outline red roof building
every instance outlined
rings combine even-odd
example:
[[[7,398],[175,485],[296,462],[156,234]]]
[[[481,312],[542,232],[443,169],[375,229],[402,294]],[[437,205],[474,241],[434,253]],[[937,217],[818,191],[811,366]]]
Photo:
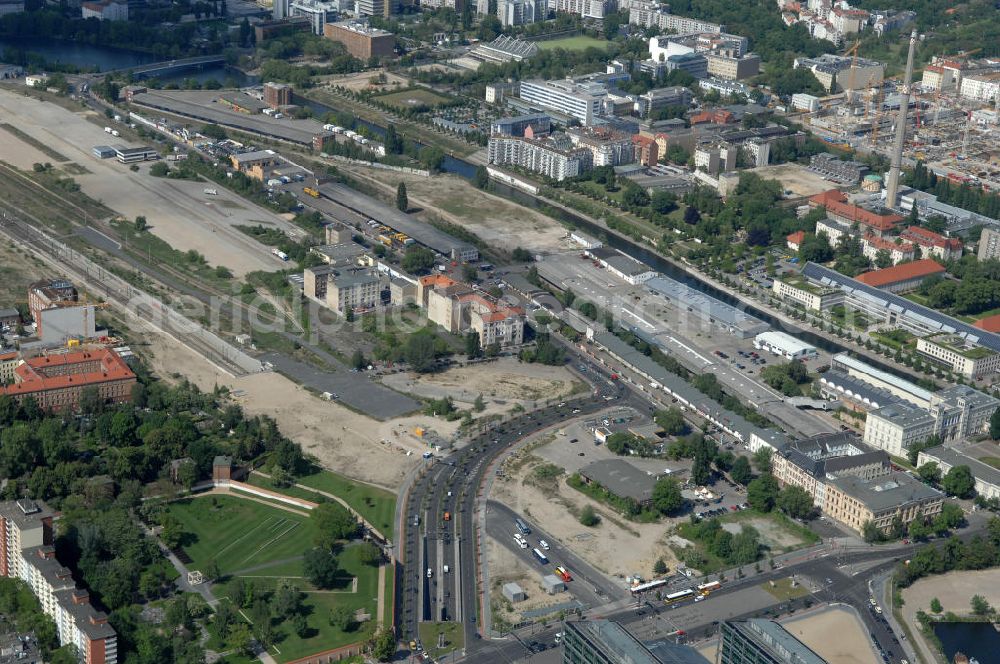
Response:
[[[830,190],[810,197],[809,202],[812,207],[824,207],[831,218],[852,225],[856,223],[864,227],[863,231],[867,234],[883,237],[891,232],[905,219],[901,216],[896,214],[879,214],[849,203],[846,195],[838,190]]]
[[[943,266],[931,259],[923,259],[880,270],[867,272],[857,276],[856,280],[869,286],[896,293],[912,290],[918,287],[924,280],[933,276],[943,276],[946,270]]]
[[[798,231],[790,234],[786,237],[786,244],[789,249],[793,251],[798,251],[805,238],[805,231]]]
[[[136,382],[136,376],[121,357],[109,348],[40,356],[28,359],[14,369],[14,383],[0,388],[0,394],[9,395],[19,402],[31,395],[42,410],[74,410],[78,409],[82,391],[89,387],[95,387],[102,401],[113,403],[127,402],[131,400],[132,389]]]
[[[654,139],[646,136],[636,134],[632,138],[632,142],[635,149],[636,158],[639,163],[647,167],[656,165],[658,163],[659,147]]]
[[[735,122],[735,115],[730,111],[719,109],[700,112],[691,116],[690,121],[691,126],[708,123],[715,124],[727,124]]]
[[[940,260],[948,261],[960,258],[963,252],[963,242],[957,238],[949,238],[924,228],[916,226],[910,226],[900,233],[901,237],[921,247],[924,256],[932,255]]]

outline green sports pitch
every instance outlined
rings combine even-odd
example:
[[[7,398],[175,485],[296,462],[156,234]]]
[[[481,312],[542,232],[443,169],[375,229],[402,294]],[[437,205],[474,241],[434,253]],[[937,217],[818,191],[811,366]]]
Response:
[[[583,35],[549,40],[537,41],[536,43],[541,50],[550,50],[559,48],[567,50],[584,50],[590,47],[595,47],[604,50],[608,48],[609,42]]]

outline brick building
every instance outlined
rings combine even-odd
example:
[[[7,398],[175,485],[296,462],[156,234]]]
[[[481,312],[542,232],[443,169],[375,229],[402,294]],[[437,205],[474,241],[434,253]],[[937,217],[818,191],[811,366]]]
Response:
[[[0,387],[0,394],[7,394],[19,402],[31,395],[42,410],[77,410],[82,392],[89,387],[95,387],[101,400],[106,403],[121,403],[131,401],[132,390],[136,382],[136,376],[121,357],[110,348],[96,349],[41,356],[28,359],[14,368],[14,383]]]
[[[355,21],[346,21],[337,23],[329,23],[324,26],[323,37],[343,44],[349,54],[365,61],[370,58],[389,57],[394,54],[395,44],[395,37],[393,33],[368,26],[366,23]]]
[[[659,149],[657,142],[652,138],[641,135],[633,135],[632,140],[635,152],[636,161],[647,167],[656,165],[658,163]]]
[[[263,87],[264,101],[268,107],[275,109],[292,104],[292,87],[288,84],[272,82],[266,82]]]
[[[72,283],[67,280],[56,279],[39,281],[31,284],[28,290],[28,308],[36,324],[36,335],[42,336],[40,311],[52,308],[68,302],[77,302],[78,294]]]

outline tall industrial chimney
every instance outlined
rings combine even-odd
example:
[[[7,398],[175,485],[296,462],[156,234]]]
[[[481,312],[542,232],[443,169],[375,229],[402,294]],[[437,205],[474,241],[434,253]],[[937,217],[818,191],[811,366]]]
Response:
[[[908,109],[910,98],[915,46],[917,39],[917,30],[912,30],[910,39],[908,55],[897,122],[887,186],[886,203],[888,207],[896,207],[898,203],[898,190],[907,122]]]

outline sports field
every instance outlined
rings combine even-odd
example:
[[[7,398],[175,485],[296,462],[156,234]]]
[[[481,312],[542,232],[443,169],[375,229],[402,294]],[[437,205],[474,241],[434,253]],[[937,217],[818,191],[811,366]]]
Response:
[[[192,569],[204,570],[213,558],[223,574],[237,574],[248,568],[258,568],[291,558],[297,558],[311,545],[314,537],[314,528],[307,518],[278,508],[229,496],[207,496],[174,502],[169,505],[170,513],[179,520],[185,535],[181,546],[190,559]]]
[[[536,42],[540,50],[550,50],[560,48],[567,50],[584,50],[590,47],[594,47],[606,50],[608,48],[609,42],[601,40],[585,35],[579,35],[575,36],[557,39],[540,41]]]
[[[439,94],[427,89],[419,88],[411,90],[405,90],[377,96],[376,99],[383,102],[400,109],[420,107],[425,107],[434,108],[450,101],[448,97]]]

